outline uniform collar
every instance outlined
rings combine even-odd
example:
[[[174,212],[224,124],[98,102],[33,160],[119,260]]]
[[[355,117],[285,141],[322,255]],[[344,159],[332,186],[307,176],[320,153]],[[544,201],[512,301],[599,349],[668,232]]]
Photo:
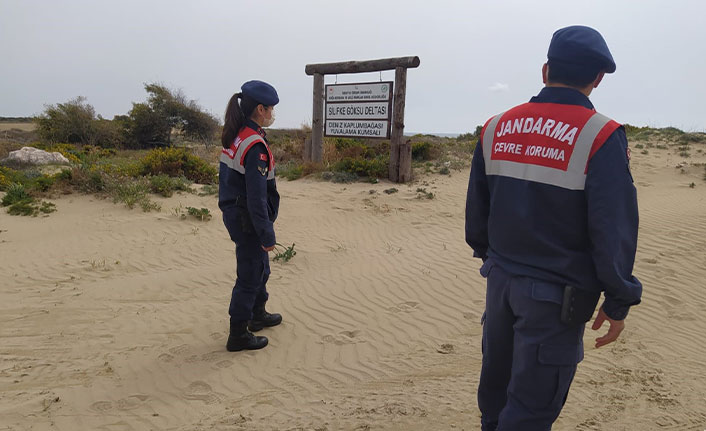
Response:
[[[262,127],[261,127],[255,122],[251,119],[247,118],[246,121],[245,126],[246,126],[252,129],[258,133],[258,134],[264,138],[266,135],[266,133]]]
[[[582,106],[592,110],[595,109],[588,97],[576,89],[563,87],[544,87],[537,96],[535,96],[530,99],[530,103],[552,103],[574,105]]]

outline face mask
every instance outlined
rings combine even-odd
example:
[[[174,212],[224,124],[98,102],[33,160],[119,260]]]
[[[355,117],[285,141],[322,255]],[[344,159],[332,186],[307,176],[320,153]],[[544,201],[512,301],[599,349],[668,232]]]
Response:
[[[274,123],[275,119],[275,115],[274,108],[270,111],[271,114],[269,118],[265,118],[263,121],[262,127],[269,127]]]

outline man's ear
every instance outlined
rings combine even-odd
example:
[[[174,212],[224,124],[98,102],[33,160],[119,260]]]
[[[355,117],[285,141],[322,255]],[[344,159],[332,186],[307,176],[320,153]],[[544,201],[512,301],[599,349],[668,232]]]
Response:
[[[542,76],[543,82],[546,86],[548,79],[548,64],[546,63],[544,63],[542,67]]]
[[[593,84],[593,88],[597,88],[601,82],[605,74],[605,72],[600,72],[596,79],[594,80]]]

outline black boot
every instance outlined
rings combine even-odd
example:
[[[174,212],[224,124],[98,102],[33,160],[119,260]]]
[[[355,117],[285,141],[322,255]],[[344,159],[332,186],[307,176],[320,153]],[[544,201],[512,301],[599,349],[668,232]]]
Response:
[[[243,321],[241,322],[231,323],[230,328],[230,334],[227,343],[227,350],[231,352],[246,350],[255,350],[264,348],[268,343],[268,339],[263,336],[254,336],[247,328],[247,321]]]
[[[253,332],[259,331],[266,327],[270,327],[279,325],[282,321],[282,316],[277,313],[273,314],[269,313],[265,310],[265,305],[256,306],[253,312],[253,319],[249,322],[248,329]]]

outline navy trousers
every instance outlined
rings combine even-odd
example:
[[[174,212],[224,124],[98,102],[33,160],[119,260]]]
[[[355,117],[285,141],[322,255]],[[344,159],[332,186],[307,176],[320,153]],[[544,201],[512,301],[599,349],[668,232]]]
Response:
[[[504,271],[489,258],[481,269],[481,274],[487,278],[486,307],[484,318],[482,347],[483,355],[480,382],[478,390],[478,403],[482,414],[481,423],[483,431],[542,431],[549,430],[563,407],[578,364],[583,358],[583,344],[582,340],[585,324],[569,326],[560,321],[561,304],[564,286],[526,277],[514,276]]]
[[[231,238],[235,242],[236,262],[236,280],[233,288],[229,310],[231,324],[251,320],[253,316],[253,309],[264,305],[269,297],[266,286],[270,273],[269,254],[263,250],[259,238],[254,233],[244,232],[237,214],[235,216],[229,212],[224,214],[224,222]]]

